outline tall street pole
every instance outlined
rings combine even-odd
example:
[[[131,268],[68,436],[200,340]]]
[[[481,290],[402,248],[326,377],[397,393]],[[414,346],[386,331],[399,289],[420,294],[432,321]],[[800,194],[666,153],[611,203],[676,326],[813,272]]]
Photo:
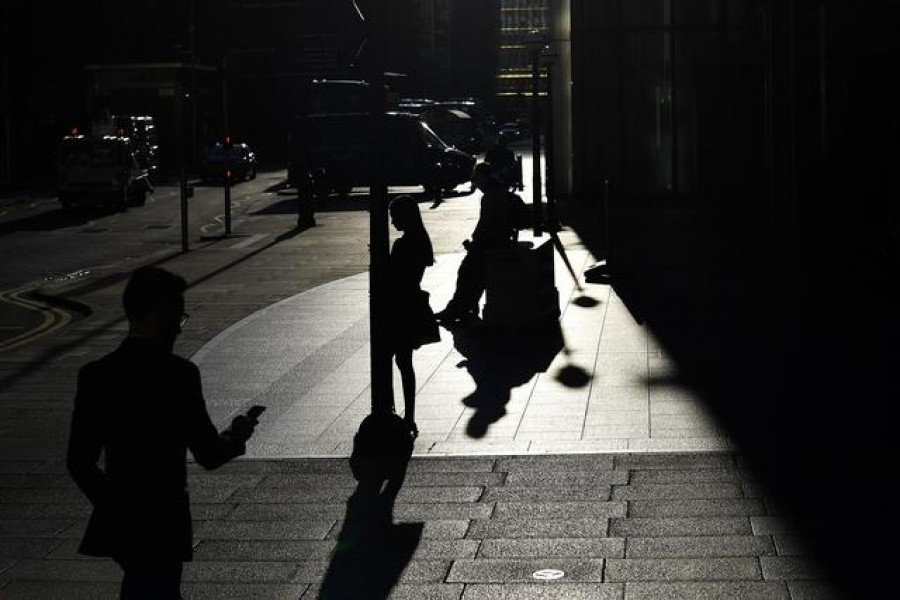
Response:
[[[541,199],[542,192],[541,163],[541,122],[539,93],[540,89],[540,55],[543,45],[535,42],[532,47],[531,59],[532,65],[532,120],[533,188],[533,208],[534,222],[533,226],[535,238],[542,235],[542,222],[543,214]]]
[[[231,136],[228,107],[228,83],[227,79],[228,75],[228,58],[227,50],[225,55],[222,60],[222,112],[223,126],[224,130],[222,136],[223,149],[225,161],[225,170],[223,174],[224,205],[225,223],[225,236],[231,236],[231,160],[232,144],[233,140]]]
[[[177,152],[180,175],[180,208],[181,240],[182,252],[187,253],[189,249],[188,228],[188,187],[187,182],[184,122],[185,111],[184,64],[182,63],[177,91],[176,104],[176,127],[178,148]]]
[[[370,217],[370,302],[371,402],[372,412],[391,412],[394,408],[391,356],[386,319],[390,292],[388,278],[389,245],[388,186],[384,173],[382,148],[386,133],[386,121],[385,66],[386,48],[387,0],[372,3],[366,15],[371,57],[369,82],[371,95],[370,114],[370,144],[372,172],[369,203]]]

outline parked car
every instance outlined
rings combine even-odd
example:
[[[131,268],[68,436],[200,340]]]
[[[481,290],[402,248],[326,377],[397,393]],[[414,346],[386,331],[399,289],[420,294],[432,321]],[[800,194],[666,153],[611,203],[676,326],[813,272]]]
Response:
[[[145,202],[147,193],[152,191],[148,170],[139,165],[133,146],[128,137],[104,136],[96,138],[77,135],[65,137],[58,148],[58,197],[64,209],[68,209],[76,205],[105,205],[124,210],[127,206],[142,206]]]
[[[498,134],[504,136],[507,141],[516,141],[524,138],[526,134],[526,129],[518,121],[510,121],[502,124],[499,128]]]
[[[334,191],[346,193],[353,187],[370,185],[373,171],[373,154],[370,144],[370,115],[362,113],[352,114],[312,115],[295,118],[290,139],[291,152],[288,171],[289,186],[297,187],[310,183],[320,196]],[[389,185],[421,185],[428,189],[453,190],[457,185],[470,180],[475,161],[473,156],[446,144],[424,121],[410,114],[387,112],[385,133],[382,140],[380,169]]]
[[[471,116],[461,110],[449,108],[439,105],[424,109],[419,115],[440,138],[456,148],[473,155],[481,151],[481,137]]]
[[[216,142],[207,148],[201,162],[201,177],[207,181],[220,181],[224,177],[226,166],[231,169],[233,181],[254,179],[257,173],[258,163],[256,155],[246,143],[233,143],[229,149],[221,142]]]

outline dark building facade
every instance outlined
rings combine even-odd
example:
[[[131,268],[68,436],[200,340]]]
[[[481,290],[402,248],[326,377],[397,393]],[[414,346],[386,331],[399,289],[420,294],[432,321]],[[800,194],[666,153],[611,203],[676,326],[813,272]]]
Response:
[[[573,169],[576,195],[585,196],[608,180],[616,193],[626,197],[685,196],[715,207],[725,195],[732,206],[744,205],[752,217],[783,226],[817,229],[824,221],[843,221],[848,213],[843,199],[867,189],[869,221],[885,223],[894,212],[886,198],[895,196],[898,183],[890,174],[900,139],[900,79],[898,75],[898,8],[889,2],[867,0],[858,2],[743,0],[572,0],[573,118],[576,132]]]
[[[385,10],[390,27],[383,69],[402,75],[390,80],[399,93],[418,96],[492,96],[496,64],[497,4],[478,0],[240,0],[137,0],[125,3],[108,0],[45,3],[10,0],[1,4],[0,141],[6,149],[0,162],[0,183],[44,177],[52,170],[53,151],[59,138],[77,125],[83,131],[99,111],[157,113],[164,163],[170,168],[176,160],[173,85],[189,96],[182,110],[189,163],[195,161],[204,146],[227,132],[257,148],[261,161],[277,166],[284,159],[286,123],[303,108],[307,85],[313,79],[367,79],[371,56],[371,11]],[[153,90],[151,80],[165,70],[172,76]],[[131,84],[125,67],[133,67]]]
[[[894,467],[886,455],[892,430],[878,415],[881,396],[896,385],[888,374],[896,372],[900,275],[900,180],[895,176],[900,155],[900,4],[884,0],[571,0],[572,199],[599,209],[608,189],[609,207],[596,221],[573,224],[588,239],[601,237],[616,290],[654,332],[680,369],[678,385],[691,385],[703,397],[790,515],[821,563],[856,598],[879,598],[891,593],[890,537],[880,531],[894,503],[880,496],[860,506],[854,490]],[[853,473],[851,485],[835,486],[835,474],[841,467]],[[868,549],[861,554],[842,551],[850,546]],[[862,569],[872,577],[854,577]]]
[[[500,34],[500,19],[499,4],[493,1],[475,0],[451,0],[450,10],[449,63],[449,79],[447,96],[472,96],[482,100],[492,111],[496,84],[496,75],[499,58]]]
[[[499,0],[500,20],[499,61],[497,73],[496,95],[500,101],[509,106],[514,106],[518,103],[525,105],[519,108],[520,112],[527,113],[527,103],[532,94],[532,45],[549,43],[552,13],[550,0]],[[540,94],[546,96],[547,90],[545,69],[541,68]]]

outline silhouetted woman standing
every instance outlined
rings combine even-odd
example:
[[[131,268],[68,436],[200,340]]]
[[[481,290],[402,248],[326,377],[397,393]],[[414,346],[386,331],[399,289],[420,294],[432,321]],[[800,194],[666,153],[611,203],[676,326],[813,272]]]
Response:
[[[422,221],[418,206],[412,197],[404,195],[396,198],[390,203],[390,213],[393,226],[403,234],[393,244],[390,255],[391,292],[391,321],[390,328],[394,358],[400,373],[405,407],[404,419],[413,437],[419,435],[415,419],[415,403],[416,381],[412,358],[414,350],[424,344],[440,341],[439,330],[429,303],[429,294],[421,289],[420,285],[425,269],[435,263],[431,241]]]

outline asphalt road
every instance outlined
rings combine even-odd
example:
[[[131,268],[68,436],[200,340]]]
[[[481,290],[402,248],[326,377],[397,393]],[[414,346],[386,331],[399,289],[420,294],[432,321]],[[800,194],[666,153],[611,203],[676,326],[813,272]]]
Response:
[[[133,207],[123,212],[99,209],[64,210],[51,192],[39,193],[26,197],[0,199],[0,256],[4,257],[0,277],[0,344],[13,342],[45,325],[47,315],[39,300],[41,290],[86,278],[93,272],[118,268],[132,262],[139,263],[157,254],[181,250],[182,241],[180,195],[178,185],[158,185],[143,207]],[[224,191],[222,187],[197,184],[188,203],[188,244],[195,246],[223,233],[225,218]],[[238,227],[252,205],[275,198],[278,192],[268,191],[284,180],[280,170],[234,186],[231,195],[232,228]],[[78,310],[59,306],[73,317],[78,318]]]
[[[3,269],[0,273],[0,289],[5,289],[48,278],[55,278],[155,252],[162,246],[179,246],[181,242],[181,217],[179,188],[172,185],[157,186],[144,207],[130,208],[124,212],[93,210],[64,211],[55,197],[33,198],[26,202],[11,202],[0,208],[0,253],[5,257]],[[197,185],[194,196],[188,200],[188,238],[195,244],[224,220],[224,193],[223,188]],[[232,191],[232,212],[239,220],[242,209],[257,199],[272,182],[273,176],[266,176],[236,185]]]

